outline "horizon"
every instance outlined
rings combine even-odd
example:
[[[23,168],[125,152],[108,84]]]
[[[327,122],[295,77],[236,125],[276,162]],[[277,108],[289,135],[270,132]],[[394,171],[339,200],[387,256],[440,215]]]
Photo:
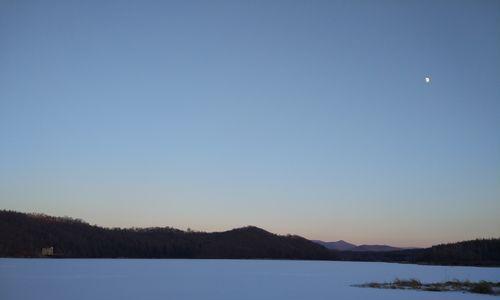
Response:
[[[417,249],[426,248],[442,244],[449,244],[473,240],[477,240],[500,239],[500,236],[482,237],[478,237],[467,240],[449,241],[442,241],[431,245],[415,246],[405,246],[382,243],[356,243],[345,239],[327,240],[316,239],[296,234],[292,232],[280,233],[275,232],[254,224],[249,224],[236,227],[209,231],[192,228],[188,226],[184,228],[180,228],[167,225],[147,226],[140,227],[132,226],[105,226],[101,224],[91,223],[84,219],[72,216],[66,216],[68,215],[60,216],[52,215],[41,212],[27,212],[11,210],[4,210],[0,209],[0,211],[4,211],[29,215],[36,217],[46,217],[60,219],[68,219],[83,222],[91,226],[95,226],[106,229],[126,229],[124,230],[136,229],[169,228],[186,232],[192,231],[192,232],[215,233],[231,231],[231,230],[247,228],[251,227],[260,229],[270,233],[284,236],[289,235],[297,235],[307,239],[313,242],[325,242],[329,243],[334,242],[343,242],[351,244],[355,246],[388,246],[406,249]]]
[[[103,227],[145,227],[166,226],[212,232],[252,225],[280,234],[296,234],[310,239],[328,241],[345,240],[355,244],[383,244],[401,247],[425,247],[436,244],[500,236],[500,1],[408,1],[403,5],[395,1],[291,1],[253,2],[235,1],[203,2],[119,1],[85,2],[56,0],[47,2],[25,1],[3,1],[0,8],[0,209],[75,217]]]

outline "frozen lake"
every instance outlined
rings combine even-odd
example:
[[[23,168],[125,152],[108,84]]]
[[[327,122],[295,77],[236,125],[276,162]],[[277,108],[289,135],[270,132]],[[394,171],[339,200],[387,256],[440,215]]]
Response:
[[[426,282],[459,279],[500,281],[500,268],[454,267],[409,265],[381,263],[305,261],[241,260],[174,260],[136,259],[0,259],[0,299],[5,300],[38,299],[163,299],[204,299],[230,300],[243,299],[304,299],[434,299],[493,299],[497,297],[454,292],[442,293],[415,291],[383,290],[351,287],[350,285],[373,281],[390,281],[396,278],[416,278]]]

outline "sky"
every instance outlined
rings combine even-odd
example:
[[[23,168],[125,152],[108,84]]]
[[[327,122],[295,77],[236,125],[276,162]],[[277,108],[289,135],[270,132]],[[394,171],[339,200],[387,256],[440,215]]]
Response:
[[[500,0],[444,1],[228,1],[1,1],[0,6],[0,208],[80,218],[97,225],[112,227],[170,226],[182,229],[220,231],[251,224],[279,234],[292,233],[310,238],[331,241],[342,239],[359,244],[381,243],[402,246],[420,246],[500,235]]]

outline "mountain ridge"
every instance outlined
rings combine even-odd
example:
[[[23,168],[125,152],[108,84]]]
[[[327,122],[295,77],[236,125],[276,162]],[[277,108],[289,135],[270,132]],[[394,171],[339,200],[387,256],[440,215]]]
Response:
[[[324,246],[325,247],[331,250],[347,251],[356,247],[357,247],[357,245],[347,242],[343,240],[340,240],[332,242],[327,242],[320,240],[312,240],[312,241]]]
[[[298,235],[278,235],[255,226],[247,226],[219,232],[184,231],[169,227],[131,228],[107,228],[91,225],[81,220],[67,217],[56,217],[39,214],[29,214],[4,210],[0,210],[0,257],[23,257],[32,258],[45,257],[76,258],[185,258],[208,259],[265,259],[371,261],[426,264],[484,266],[500,266],[500,238],[481,239],[438,245],[421,249],[408,249],[392,251],[346,251],[332,250]]]
[[[415,247],[396,247],[388,245],[383,245],[375,244],[371,245],[367,244],[357,245],[341,240],[333,242],[327,242],[320,240],[312,240],[312,241],[324,246],[331,250],[345,251],[366,252],[382,252],[395,251],[409,249],[418,249]]]

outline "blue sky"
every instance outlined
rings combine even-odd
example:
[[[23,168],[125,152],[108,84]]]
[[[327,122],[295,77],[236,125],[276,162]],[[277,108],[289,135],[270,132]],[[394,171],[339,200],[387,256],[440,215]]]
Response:
[[[212,231],[253,224],[278,233],[294,233],[317,239],[419,246],[479,237],[500,237],[500,1],[16,1],[0,2],[0,208],[78,217],[105,226],[167,226]],[[425,75],[433,77],[430,85],[424,82]]]

